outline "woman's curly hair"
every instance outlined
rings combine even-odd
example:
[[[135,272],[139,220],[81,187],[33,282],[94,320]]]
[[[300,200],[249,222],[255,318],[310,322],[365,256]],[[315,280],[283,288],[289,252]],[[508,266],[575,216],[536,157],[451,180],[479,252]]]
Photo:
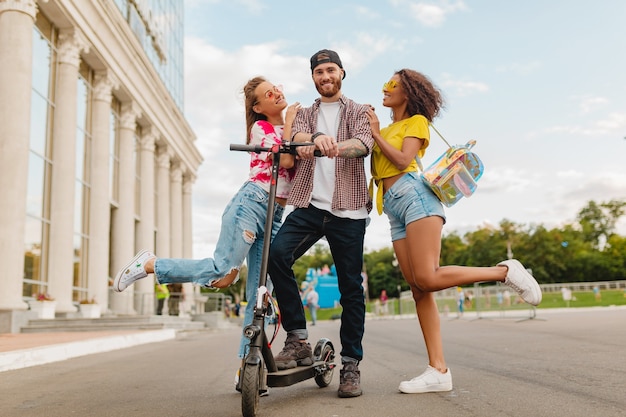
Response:
[[[428,77],[414,70],[408,69],[401,69],[395,73],[400,77],[401,84],[408,97],[407,110],[409,116],[413,116],[419,114],[425,117],[428,121],[432,122],[435,117],[439,115],[440,110],[444,108],[444,100],[441,92],[431,81]]]

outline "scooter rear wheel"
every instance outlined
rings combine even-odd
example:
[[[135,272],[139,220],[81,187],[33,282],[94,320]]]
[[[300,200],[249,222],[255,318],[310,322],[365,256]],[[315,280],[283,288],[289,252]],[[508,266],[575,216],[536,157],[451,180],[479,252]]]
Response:
[[[260,365],[254,365],[246,364],[243,368],[241,390],[242,398],[242,411],[243,417],[255,417],[258,407],[259,400],[260,372]]]
[[[327,370],[320,374],[315,376],[315,381],[319,388],[323,388],[328,386],[331,382],[334,370],[334,367],[329,367]],[[319,357],[322,358],[327,358],[326,361],[332,361],[334,354],[334,350],[332,346],[333,345],[325,344]]]

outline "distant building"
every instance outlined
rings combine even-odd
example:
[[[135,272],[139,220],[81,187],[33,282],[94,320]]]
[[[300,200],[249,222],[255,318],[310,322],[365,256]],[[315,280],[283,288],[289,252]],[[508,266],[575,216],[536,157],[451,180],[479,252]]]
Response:
[[[202,158],[194,142],[197,138],[183,115],[183,1],[179,0],[13,0],[0,2],[0,204],[0,332],[17,332],[26,315],[27,301],[34,293],[47,293],[56,299],[56,317],[75,314],[78,300],[94,298],[110,314],[153,314],[153,280],[142,280],[121,295],[110,291],[110,278],[141,248],[153,249],[161,256],[192,257],[191,192]]]

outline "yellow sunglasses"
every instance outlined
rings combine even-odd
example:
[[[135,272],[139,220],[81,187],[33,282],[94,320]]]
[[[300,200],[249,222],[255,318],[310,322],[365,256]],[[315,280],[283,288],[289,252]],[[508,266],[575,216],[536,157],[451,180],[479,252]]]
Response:
[[[382,92],[383,91],[391,91],[395,89],[399,84],[400,83],[394,80],[391,80],[383,84]]]

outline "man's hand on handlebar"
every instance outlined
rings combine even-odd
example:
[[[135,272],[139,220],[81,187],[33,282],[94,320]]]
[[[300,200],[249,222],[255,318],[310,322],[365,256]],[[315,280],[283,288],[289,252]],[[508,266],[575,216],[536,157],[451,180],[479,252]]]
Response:
[[[323,134],[315,137],[313,142],[316,146],[307,146],[298,148],[298,156],[303,159],[310,159],[316,156],[321,156],[314,154],[317,149],[322,156],[326,156],[330,158],[337,157],[339,152],[337,142],[333,137]]]

